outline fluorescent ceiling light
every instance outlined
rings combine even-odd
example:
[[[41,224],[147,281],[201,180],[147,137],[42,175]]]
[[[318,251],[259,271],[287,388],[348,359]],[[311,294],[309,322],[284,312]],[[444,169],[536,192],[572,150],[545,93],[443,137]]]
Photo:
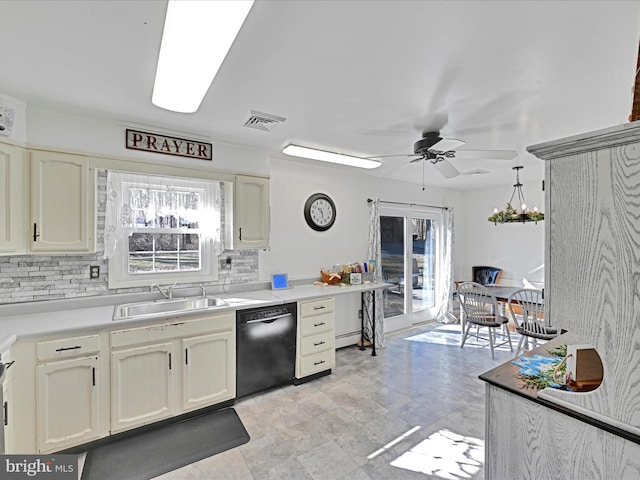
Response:
[[[193,113],[198,109],[202,100],[219,69],[253,4],[253,0],[169,0],[167,10],[152,99],[152,103],[161,108],[183,113]]]
[[[381,166],[381,162],[374,160],[320,150],[289,144],[282,151],[287,155],[322,161],[368,169],[372,169]]]

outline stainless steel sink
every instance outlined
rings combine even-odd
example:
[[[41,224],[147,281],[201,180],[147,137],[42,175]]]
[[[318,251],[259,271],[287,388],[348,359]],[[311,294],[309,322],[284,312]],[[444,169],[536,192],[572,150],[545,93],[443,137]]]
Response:
[[[192,297],[173,299],[164,299],[152,301],[140,302],[125,304],[116,306],[114,311],[113,320],[129,319],[131,318],[161,316],[168,314],[187,312],[201,310],[210,310],[222,307],[228,306],[228,303],[216,297],[206,296],[208,297]]]

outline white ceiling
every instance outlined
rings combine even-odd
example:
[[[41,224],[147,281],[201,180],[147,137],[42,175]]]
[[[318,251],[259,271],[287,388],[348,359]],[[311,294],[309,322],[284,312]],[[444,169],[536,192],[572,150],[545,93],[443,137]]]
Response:
[[[464,148],[517,150],[516,161],[451,160],[460,170],[487,169],[491,174],[444,179],[427,163],[424,170],[426,184],[461,189],[481,188],[513,181],[512,165],[526,165],[520,179],[543,178],[543,164],[524,150],[529,145],[627,122],[632,106],[632,94],[640,34],[640,2],[594,1],[345,1],[257,0],[200,109],[195,114],[180,114],[158,109],[150,101],[166,6],[166,1],[0,1],[0,93],[34,104],[125,121],[230,142],[258,146],[281,158],[280,150],[288,142],[362,156],[410,153],[421,132],[442,126],[442,135],[466,141]],[[385,158],[382,168],[362,173],[422,183],[422,162],[408,164],[408,157]],[[250,109],[285,117],[286,121],[270,133],[242,127]]]

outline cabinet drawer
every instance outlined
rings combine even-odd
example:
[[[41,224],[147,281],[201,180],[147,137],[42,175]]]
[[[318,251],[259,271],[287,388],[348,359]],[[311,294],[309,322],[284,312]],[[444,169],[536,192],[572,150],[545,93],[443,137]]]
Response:
[[[328,331],[319,334],[302,338],[300,345],[300,355],[303,356],[315,354],[328,349],[335,350],[335,336],[333,331]]]
[[[110,334],[111,348],[117,348],[131,345],[148,343],[170,339],[182,336],[186,336],[223,331],[235,331],[235,315],[231,312],[218,315],[210,315],[194,319],[186,320],[178,322],[164,323],[113,331]]]
[[[300,304],[300,308],[301,316],[306,317],[324,314],[334,311],[334,298],[327,298],[314,301],[304,302]]]
[[[304,318],[299,319],[301,336],[304,337],[327,331],[334,331],[334,316],[332,312],[324,315],[316,315],[312,317]]]
[[[335,367],[335,350],[331,349],[332,350],[326,350],[313,355],[305,356],[300,358],[301,366],[300,372],[302,377],[314,374]]]
[[[37,360],[39,361],[62,358],[66,358],[99,352],[100,349],[99,334],[40,342],[36,344]]]

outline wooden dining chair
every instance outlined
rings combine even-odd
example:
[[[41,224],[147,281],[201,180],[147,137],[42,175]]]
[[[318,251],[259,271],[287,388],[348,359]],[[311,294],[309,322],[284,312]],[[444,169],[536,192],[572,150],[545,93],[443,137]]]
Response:
[[[544,301],[543,292],[539,290],[527,288],[523,288],[516,291],[511,294],[508,300],[508,308],[511,313],[512,318],[516,326],[516,330],[521,336],[515,355],[517,357],[524,344],[527,348],[529,339],[533,340],[534,346],[537,346],[537,340],[550,340],[558,335],[559,331],[546,325],[544,311]]]
[[[475,282],[466,282],[458,287],[458,293],[466,325],[464,329],[461,348],[463,348],[469,334],[472,324],[477,327],[476,338],[481,339],[485,338],[489,342],[492,358],[495,358],[494,351],[495,347],[508,343],[512,352],[513,350],[509,330],[507,327],[508,322],[508,318],[499,314],[498,303],[496,297],[484,286]],[[504,336],[506,334],[506,340],[500,344],[496,344],[496,336],[501,328]],[[485,326],[488,330],[488,338],[479,336],[479,329]]]

